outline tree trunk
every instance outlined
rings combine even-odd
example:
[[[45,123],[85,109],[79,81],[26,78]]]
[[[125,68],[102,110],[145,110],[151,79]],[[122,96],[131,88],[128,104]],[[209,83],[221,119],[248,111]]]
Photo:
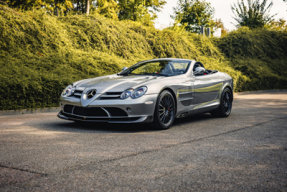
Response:
[[[55,8],[55,15],[58,16],[59,16],[57,4],[58,3],[57,0],[54,0]]]
[[[79,0],[77,0],[77,11],[79,11]]]
[[[89,15],[90,5],[90,0],[86,0],[86,11],[87,17]]]

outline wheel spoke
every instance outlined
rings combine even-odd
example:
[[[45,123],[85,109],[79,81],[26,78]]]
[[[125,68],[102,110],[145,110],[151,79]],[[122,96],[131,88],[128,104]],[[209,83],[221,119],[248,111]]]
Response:
[[[227,92],[225,92],[223,99],[223,111],[226,113],[230,110],[231,106],[231,101],[230,100],[229,93]]]
[[[161,118],[160,116],[161,121],[163,121],[164,116],[165,118],[165,113]]]
[[[171,103],[171,99],[172,98],[168,97],[168,107]]]
[[[171,118],[171,114],[169,114],[167,118],[167,122],[169,122]]]
[[[165,114],[162,122],[165,123],[166,118]]]
[[[161,99],[159,103],[158,112],[160,121],[164,124],[167,125],[165,124],[171,123],[169,122],[173,119],[174,113],[174,102],[172,98],[171,99],[171,95],[167,94],[161,98]]]
[[[229,95],[226,91],[226,98],[229,102]]]
[[[168,102],[168,97],[165,97],[165,106],[167,106]]]

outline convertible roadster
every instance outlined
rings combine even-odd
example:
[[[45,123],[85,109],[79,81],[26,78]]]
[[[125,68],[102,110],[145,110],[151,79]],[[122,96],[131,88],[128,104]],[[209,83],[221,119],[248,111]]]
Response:
[[[231,113],[233,97],[233,80],[228,74],[217,71],[205,69],[203,63],[192,60],[167,58],[165,59],[157,59],[140,62],[128,68],[126,66],[120,73],[111,75],[88,79],[78,81],[66,87],[62,93],[60,99],[61,110],[58,115],[59,118],[76,121],[119,123],[152,123],[157,129],[168,129],[173,123],[175,119],[201,113],[210,113],[215,116],[222,117],[228,117]]]

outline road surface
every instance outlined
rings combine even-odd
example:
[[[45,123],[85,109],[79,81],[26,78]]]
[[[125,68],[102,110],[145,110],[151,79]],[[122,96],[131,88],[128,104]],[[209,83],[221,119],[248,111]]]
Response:
[[[287,191],[287,92],[265,93],[236,95],[231,115],[227,118],[213,118],[209,113],[177,120],[169,130],[157,131],[146,125],[92,124],[78,124],[57,118],[55,113],[44,113],[20,115],[0,116],[0,191]]]

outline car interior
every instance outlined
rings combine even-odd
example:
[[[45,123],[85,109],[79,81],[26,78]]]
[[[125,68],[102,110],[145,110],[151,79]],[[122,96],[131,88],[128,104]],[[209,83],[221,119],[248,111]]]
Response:
[[[201,62],[197,62],[194,64],[193,71],[194,72],[195,72],[197,67],[201,67],[205,69],[205,70],[204,72],[199,74],[195,74],[195,76],[209,75],[212,74],[219,72],[215,70],[210,70],[206,69],[205,68],[203,64]]]

